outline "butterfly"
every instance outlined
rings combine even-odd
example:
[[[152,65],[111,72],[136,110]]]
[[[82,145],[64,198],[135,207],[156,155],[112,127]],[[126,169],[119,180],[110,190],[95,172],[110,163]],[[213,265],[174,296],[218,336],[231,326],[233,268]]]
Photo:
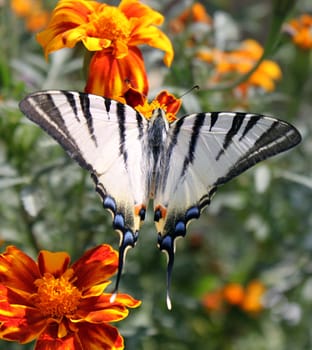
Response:
[[[107,98],[79,92],[55,90],[51,91],[36,92],[23,99],[19,105],[22,112],[32,121],[37,124],[58,142],[73,159],[90,172],[98,193],[102,199],[104,208],[111,212],[113,228],[120,234],[119,261],[115,292],[117,292],[126,252],[129,248],[134,247],[137,241],[140,227],[145,218],[149,201],[153,201],[154,220],[158,236],[158,247],[168,256],[167,273],[167,307],[172,308],[169,291],[174,257],[176,238],[185,236],[188,224],[193,220],[199,218],[202,211],[210,202],[218,186],[227,182],[262,160],[293,147],[301,141],[300,133],[290,124],[272,117],[249,113],[227,112],[198,113],[184,116],[171,123],[167,121],[163,110],[157,108],[149,120],[129,106]]]

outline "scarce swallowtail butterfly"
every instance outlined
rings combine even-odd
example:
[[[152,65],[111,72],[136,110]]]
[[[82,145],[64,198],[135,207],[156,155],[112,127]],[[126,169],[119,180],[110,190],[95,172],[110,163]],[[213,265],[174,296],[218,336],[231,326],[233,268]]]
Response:
[[[185,236],[187,225],[194,219],[198,219],[202,211],[209,203],[218,186],[225,183],[262,160],[293,147],[300,142],[301,136],[295,128],[286,122],[270,117],[256,114],[235,112],[218,112],[191,114],[183,117],[169,124],[162,110],[157,109],[149,120],[127,105],[102,97],[84,93],[68,91],[47,91],[33,93],[20,102],[20,109],[28,118],[37,124],[56,140],[79,165],[89,171],[95,183],[96,189],[103,201],[103,206],[111,212],[113,217],[113,227],[121,236],[119,251],[119,265],[115,293],[117,291],[126,252],[129,247],[134,247],[138,238],[140,226],[144,220],[149,200],[153,200],[154,219],[158,235],[158,245],[161,250],[166,252],[168,257],[167,278],[167,306],[172,308],[169,294],[171,274],[174,260],[175,239]]]

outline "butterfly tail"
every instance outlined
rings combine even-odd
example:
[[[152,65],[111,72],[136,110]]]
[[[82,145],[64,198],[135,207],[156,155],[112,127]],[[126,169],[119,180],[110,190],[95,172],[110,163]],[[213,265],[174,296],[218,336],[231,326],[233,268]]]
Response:
[[[122,231],[121,242],[119,248],[119,255],[118,270],[117,274],[115,287],[114,290],[113,295],[116,295],[118,291],[120,281],[125,260],[126,254],[129,249],[134,247],[137,241],[138,237],[138,233],[137,231],[134,233],[130,230],[125,229],[123,233]]]
[[[159,233],[158,241],[158,245],[160,250],[166,253],[167,257],[167,268],[166,285],[167,283],[166,290],[166,302],[168,310],[171,310],[172,306],[170,294],[171,282],[172,271],[174,263],[175,242],[174,244],[174,242],[175,238],[171,237],[170,235],[162,236]]]

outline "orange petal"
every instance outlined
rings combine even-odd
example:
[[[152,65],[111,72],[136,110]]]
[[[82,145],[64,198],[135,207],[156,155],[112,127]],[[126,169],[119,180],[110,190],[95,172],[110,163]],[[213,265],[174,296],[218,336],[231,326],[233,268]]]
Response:
[[[5,252],[0,255],[0,283],[12,288],[21,290],[25,293],[33,293],[37,290],[33,283],[40,275],[37,265],[34,260],[17,248],[13,246],[8,246]]]
[[[31,341],[39,336],[46,326],[47,321],[38,310],[32,307],[18,303],[24,302],[20,295],[12,290],[0,285],[0,338],[8,340],[17,341],[21,343],[26,343]],[[28,305],[31,300],[27,300]]]
[[[165,52],[164,62],[167,66],[171,65],[174,55],[173,47],[170,40],[161,30],[153,26],[149,26],[151,27],[138,28],[131,36],[129,44],[135,46],[142,43],[153,47],[161,50]]]
[[[78,321],[82,320],[93,323],[114,322],[119,321],[123,319],[127,316],[129,312],[127,308],[133,308],[138,307],[141,303],[141,301],[137,300],[126,294],[117,294],[115,301],[113,302],[110,301],[112,294],[104,294],[98,297],[93,297],[82,300],[78,310],[77,311],[75,316],[70,320],[74,321]]]
[[[118,8],[128,17],[131,22],[132,28],[129,44],[129,46],[136,46],[141,44],[145,44],[159,49],[165,52],[164,62],[168,66],[170,66],[172,62],[174,54],[172,45],[169,39],[160,29],[156,27],[162,24],[165,18],[158,12],[143,4],[136,0],[122,0]]]
[[[72,47],[87,34],[83,26],[88,22],[88,16],[98,8],[101,4],[95,1],[78,0],[61,0],[52,13],[51,19],[46,29],[43,31],[37,34],[37,40],[43,47],[45,52],[45,56],[52,52],[65,47]],[[64,35],[71,35],[71,33],[78,30],[78,34],[68,42],[64,41]]]
[[[82,291],[87,290],[92,287],[106,282],[116,271],[118,266],[118,254],[111,246],[103,244],[87,251],[79,260],[72,265],[72,269],[74,270],[76,278],[75,284],[78,289]]]
[[[76,336],[79,340],[79,342],[84,350],[89,349],[105,349],[120,350],[124,349],[124,341],[122,337],[116,328],[107,324],[94,324],[82,323],[78,325],[79,330]]]
[[[41,334],[35,346],[35,350],[68,350],[72,349],[79,350],[84,350],[76,333],[69,333],[63,337],[58,337],[58,326],[55,322],[46,329],[44,333]]]
[[[165,90],[161,92],[160,92],[156,98],[156,99],[159,103],[162,109],[163,108],[165,107],[166,114],[169,113],[175,115],[176,115],[180,108],[182,103],[181,99],[176,98],[174,95]]]
[[[117,59],[111,54],[109,50],[97,52],[93,55],[90,63],[87,83],[85,89],[86,92],[103,96],[124,102],[123,96],[130,86],[136,89],[146,96],[148,92],[148,83],[143,60],[141,53],[136,47],[130,47],[127,56],[121,59]]]
[[[40,251],[38,258],[38,264],[40,272],[42,276],[46,273],[50,273],[55,277],[60,277],[66,270],[70,261],[70,258],[68,254],[64,252],[52,252],[46,251],[42,250],[44,251]]]
[[[158,12],[152,9],[148,6],[142,3],[137,0],[122,0],[118,6],[121,11],[130,19],[131,18],[139,18],[142,25],[146,26],[151,25],[156,25],[158,26],[162,24],[164,20],[164,17]]]

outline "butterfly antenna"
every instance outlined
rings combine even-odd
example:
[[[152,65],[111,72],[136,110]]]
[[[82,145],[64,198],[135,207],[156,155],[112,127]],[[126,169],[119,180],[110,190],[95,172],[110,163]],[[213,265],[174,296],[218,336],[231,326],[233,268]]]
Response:
[[[195,85],[186,91],[180,96],[179,95],[179,99],[183,98],[183,97],[194,90],[198,90],[200,89],[199,85]]]
[[[160,250],[165,252],[167,256],[167,268],[166,285],[167,283],[166,290],[166,302],[168,310],[172,309],[171,297],[170,296],[171,280],[172,272],[174,261],[174,238],[168,235],[169,236],[163,236],[159,235],[158,241],[158,245]]]

